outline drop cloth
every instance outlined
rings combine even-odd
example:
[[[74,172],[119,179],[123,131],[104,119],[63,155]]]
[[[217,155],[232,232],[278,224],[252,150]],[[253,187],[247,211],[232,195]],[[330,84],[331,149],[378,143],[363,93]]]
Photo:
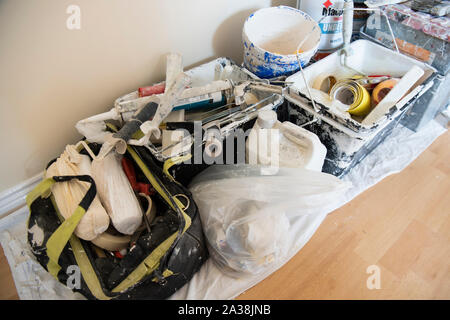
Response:
[[[351,181],[353,186],[342,198],[338,206],[342,206],[364,191],[377,183],[389,175],[399,172],[406,167],[416,158],[437,138],[446,131],[438,122],[433,120],[420,131],[416,133],[402,126],[395,128],[391,135],[360,163],[345,176],[344,180]],[[33,257],[26,241],[26,231],[25,224],[28,213],[27,207],[23,207],[10,215],[0,220],[0,242],[3,248],[12,272],[18,294],[21,299],[84,299],[80,294],[76,294],[56,280],[39,265]],[[309,240],[319,227],[330,211],[307,216],[302,216],[291,219],[290,232],[295,240],[290,243],[290,248],[288,257],[266,272],[258,277],[244,277],[239,279],[231,278],[221,273],[210,259],[204,264],[199,272],[195,274],[192,280],[173,295],[170,299],[232,299],[253,286],[277,270],[292,258]]]

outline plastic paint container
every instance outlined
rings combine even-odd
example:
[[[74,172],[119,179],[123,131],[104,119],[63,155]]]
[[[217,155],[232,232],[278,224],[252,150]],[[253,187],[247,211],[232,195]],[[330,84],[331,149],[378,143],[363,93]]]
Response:
[[[258,117],[250,133],[246,142],[246,162],[252,165],[276,166],[292,168],[303,168],[320,172],[324,162],[327,151],[326,147],[321,143],[319,139],[315,134],[288,121],[282,122],[278,121],[276,112],[273,110],[263,110],[258,113]]]
[[[317,51],[319,45],[321,32],[317,23],[307,14],[295,8],[283,6],[260,9],[247,18],[243,28],[244,62],[244,66],[260,78],[271,78],[285,75],[289,75],[299,70],[299,68],[296,52],[298,45],[310,34],[300,48],[299,58],[302,66],[306,65]]]
[[[318,22],[323,18],[324,18],[319,24],[322,34],[319,47],[319,51],[325,51],[334,50],[343,45],[343,14],[344,0],[302,0],[298,8],[310,15],[314,20]]]
[[[350,44],[353,54],[349,56],[347,62],[350,67],[364,74],[379,75],[389,75],[400,79],[416,66],[422,69],[426,72],[410,92],[376,120],[369,124],[363,123],[351,115],[336,104],[325,94],[316,90],[312,90],[312,94],[318,108],[318,113],[313,107],[302,74],[298,73],[289,77],[285,80],[293,83],[284,97],[287,101],[287,113],[284,118],[316,134],[327,148],[327,154],[322,171],[337,176],[343,176],[360,161],[365,157],[391,133],[402,117],[408,110],[419,96],[427,91],[433,83],[436,70],[426,64],[386,48],[373,42],[365,40],[357,40]],[[316,78],[323,74],[335,75],[338,80],[354,76],[354,71],[341,65],[339,52],[336,52],[305,68],[304,72],[308,85],[312,87]],[[311,122],[315,118],[319,118],[322,123]],[[341,98],[345,101],[345,96]]]

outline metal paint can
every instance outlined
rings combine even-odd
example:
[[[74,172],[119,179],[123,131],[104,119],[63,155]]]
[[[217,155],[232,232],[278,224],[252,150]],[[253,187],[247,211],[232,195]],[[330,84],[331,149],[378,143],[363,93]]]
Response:
[[[335,52],[336,50],[337,49],[332,49],[330,50],[318,50],[316,54],[314,55],[313,59],[314,61],[318,61],[322,59]]]
[[[344,0],[302,0],[299,5],[299,9],[307,13],[317,22],[318,22],[321,30],[321,40],[319,46],[319,51],[331,51],[336,49],[343,45],[343,36],[342,32],[343,24],[343,14]]]

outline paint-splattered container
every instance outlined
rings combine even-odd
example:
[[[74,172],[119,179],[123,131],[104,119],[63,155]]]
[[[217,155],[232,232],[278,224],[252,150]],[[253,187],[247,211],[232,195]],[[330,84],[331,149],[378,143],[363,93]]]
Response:
[[[317,51],[320,41],[321,32],[317,23],[308,15],[300,10],[285,6],[280,6],[276,7],[263,8],[250,15],[243,26],[244,65],[247,69],[261,78],[271,78],[285,75],[289,75],[299,70],[299,68],[296,52],[298,45],[307,37],[301,47],[299,56],[302,66],[306,65]]]
[[[303,76],[300,72],[289,77],[285,80],[292,83],[283,95],[288,105],[281,108],[284,112],[280,120],[288,120],[316,134],[327,149],[327,153],[322,171],[340,177],[346,174],[369,154],[389,135],[409,109],[422,94],[426,93],[434,83],[436,70],[424,63],[388,49],[369,40],[357,40],[350,44],[352,54],[347,57],[347,67],[342,65],[339,51],[334,53],[304,69],[304,75],[311,91],[310,97]],[[423,69],[424,74],[414,85],[405,96],[371,123],[366,123],[350,116],[350,114],[334,106],[327,94],[313,88],[314,83],[322,74],[330,74],[339,79],[346,78],[353,75],[357,72],[368,75],[379,74],[388,74],[394,77],[401,78],[415,66]],[[311,95],[314,100],[317,110],[312,106]],[[312,120],[321,119],[320,123]]]

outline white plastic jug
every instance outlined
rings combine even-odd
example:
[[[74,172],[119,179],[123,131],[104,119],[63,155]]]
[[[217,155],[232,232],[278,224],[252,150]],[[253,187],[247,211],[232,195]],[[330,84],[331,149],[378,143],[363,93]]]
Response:
[[[275,166],[291,168],[303,168],[321,172],[327,150],[315,134],[287,121],[282,123],[277,120],[276,112],[272,110],[264,110],[259,112],[257,120],[248,137],[246,144],[246,162],[255,165]]]

